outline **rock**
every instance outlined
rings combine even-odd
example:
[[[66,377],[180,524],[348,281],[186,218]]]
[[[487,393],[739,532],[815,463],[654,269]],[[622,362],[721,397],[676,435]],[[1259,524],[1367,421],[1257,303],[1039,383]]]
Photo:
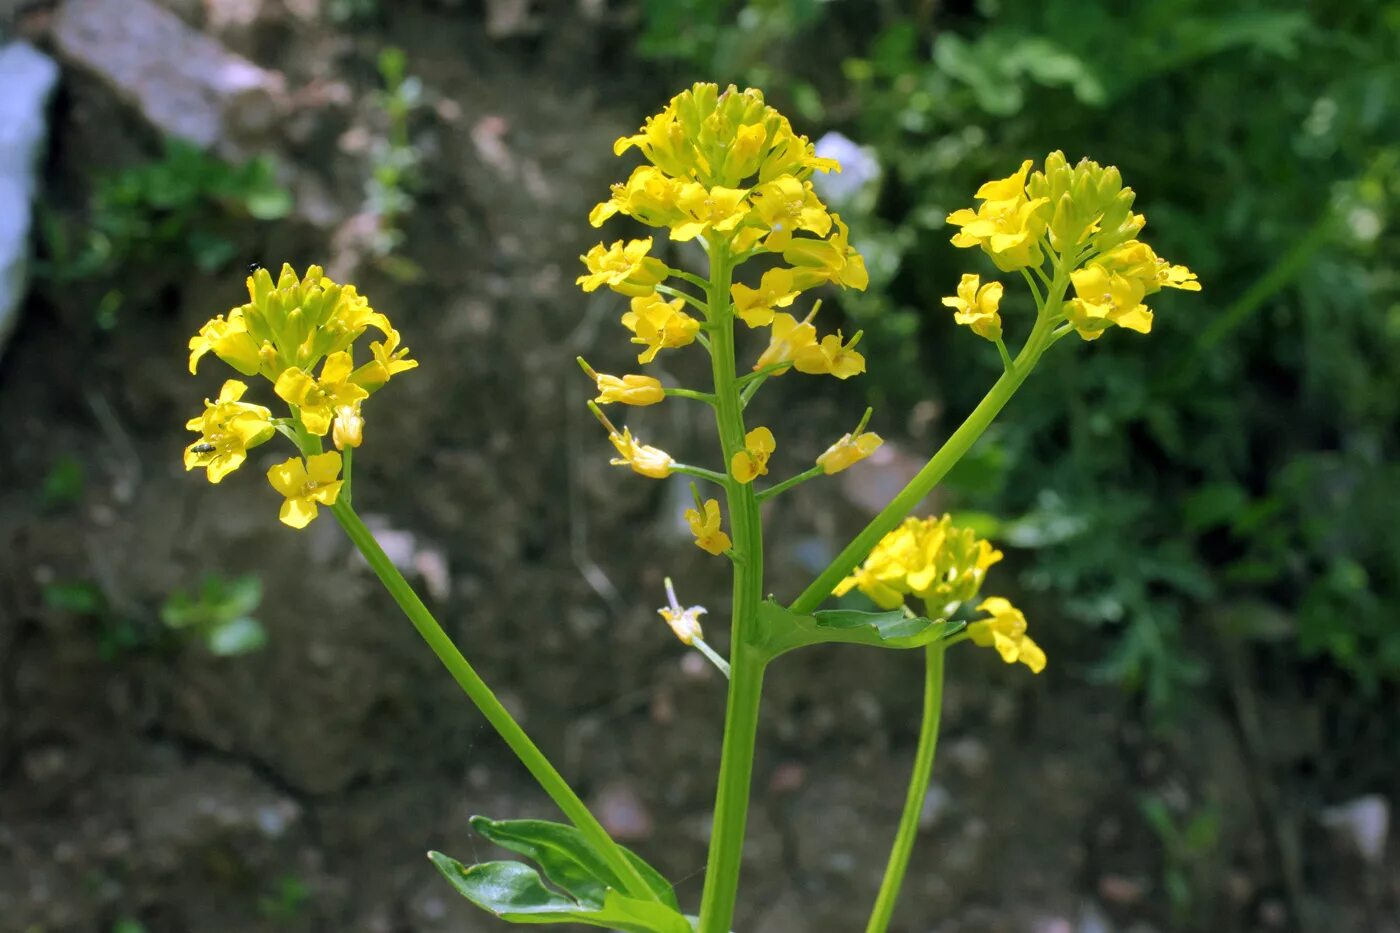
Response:
[[[1135,906],[1141,902],[1146,893],[1146,886],[1141,880],[1114,873],[1107,873],[1100,878],[1097,885],[1098,894],[1102,900],[1110,904],[1122,907]]]
[[[105,82],[122,99],[134,105],[155,128],[231,158],[243,158],[269,135],[287,109],[285,81],[279,73],[264,69],[187,26],[169,11],[148,0],[70,0],[59,8],[52,29],[56,50],[68,62]]]
[[[1322,811],[1322,823],[1343,838],[1368,864],[1379,865],[1384,857],[1389,829],[1390,811],[1388,800],[1377,794],[1370,794]]]
[[[38,160],[44,145],[46,134],[45,106],[58,77],[58,69],[53,61],[23,41],[0,46],[0,86],[5,90],[0,96],[0,350],[14,326],[27,285],[29,236],[32,216],[31,205],[36,190]]]

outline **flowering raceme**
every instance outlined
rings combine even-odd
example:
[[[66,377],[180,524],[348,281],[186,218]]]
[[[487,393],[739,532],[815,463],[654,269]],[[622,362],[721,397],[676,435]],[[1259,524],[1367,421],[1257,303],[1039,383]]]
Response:
[[[926,603],[937,616],[944,616],[975,596],[981,586],[988,568],[1002,559],[1002,553],[969,529],[954,527],[950,518],[908,518],[879,542],[863,564],[837,586],[835,595],[840,596],[856,587],[884,610],[902,606],[906,598],[912,596]]]
[[[1085,159],[1071,167],[1060,151],[1047,155],[1042,169],[1032,172],[1033,160],[1026,160],[1014,175],[982,184],[974,196],[983,202],[975,209],[964,208],[947,215],[948,222],[961,228],[951,241],[959,247],[980,247],[1002,271],[1021,271],[1035,289],[1032,271],[1055,295],[1036,294],[1037,304],[1062,296],[1066,285],[1073,286],[1074,297],[1063,302],[1061,314],[1052,323],[1063,323],[1066,329],[1055,332],[1056,339],[1071,328],[1085,340],[1096,340],[1108,327],[1117,326],[1147,334],[1154,316],[1142,299],[1164,287],[1199,292],[1196,275],[1184,266],[1168,263],[1137,237],[1147,221],[1132,211],[1135,193],[1123,185],[1118,169]],[[955,320],[995,343],[1002,337],[999,307],[1002,291],[999,283],[982,284],[976,275],[964,275],[957,296],[943,299],[944,304],[955,309]],[[1051,270],[1042,269],[1048,255]]]
[[[336,449],[349,450],[363,443],[363,402],[397,375],[417,367],[386,316],[373,310],[353,286],[335,283],[313,264],[300,279],[290,265],[284,265],[275,283],[267,269],[258,268],[246,279],[250,301],[208,321],[189,342],[189,370],[195,373],[202,358],[211,353],[245,376],[260,375],[271,383],[274,395],[288,406],[288,416],[274,419],[269,408],[241,401],[249,386],[238,380],[226,381],[216,402],[206,402],[206,412],[186,425],[202,436],[185,451],[186,470],[205,466],[209,480],[216,484],[245,461],[249,449],[266,442],[279,431],[292,439],[306,459],[295,457],[269,470],[269,482],[283,495],[282,522],[300,529],[317,516],[317,504],[333,505],[349,472],[347,458],[345,479],[339,479],[343,462],[339,453],[321,454],[322,438],[329,434]],[[356,342],[371,328],[383,338],[369,343],[369,359],[357,368],[355,361]]]
[[[735,320],[768,333],[746,379],[749,395],[764,379],[791,371],[847,379],[866,371],[866,361],[856,347],[862,335],[820,334],[814,321],[820,300],[801,317],[786,311],[811,290],[827,285],[864,290],[870,281],[863,257],[850,243],[848,226],[822,202],[811,181],[814,173],[840,172],[837,161],[817,156],[813,144],[763,99],[761,92],[699,83],[679,94],[636,133],[619,138],[613,149],[619,155],[638,150],[648,163],[637,168],[589,213],[589,222],[596,227],[619,215],[663,231],[676,243],[700,241],[711,262],[711,280],[670,267],[657,256],[655,237],[595,245],[580,257],[587,270],[576,281],[586,293],[606,286],[632,299],[620,321],[642,348],[638,363],[652,364],[662,350],[702,343],[709,350],[717,332],[731,332]],[[599,415],[619,456],[611,462],[656,479],[675,471],[713,478],[718,474],[678,463],[663,451],[640,444],[626,427],[618,428]],[[777,443],[770,429],[736,432],[734,445],[726,451],[726,475],[744,486],[766,474]],[[667,390],[655,378],[641,375],[609,376],[586,370],[599,388],[594,403],[655,404],[668,394],[713,397],[690,390]],[[881,443],[877,434],[859,432],[841,438],[819,460],[819,472],[836,473],[862,460]],[[687,513],[700,547],[716,555],[730,550],[728,537],[718,529],[718,502]],[[733,273],[748,259],[768,260],[757,280],[737,281]],[[682,281],[719,290],[702,296],[683,291]]]

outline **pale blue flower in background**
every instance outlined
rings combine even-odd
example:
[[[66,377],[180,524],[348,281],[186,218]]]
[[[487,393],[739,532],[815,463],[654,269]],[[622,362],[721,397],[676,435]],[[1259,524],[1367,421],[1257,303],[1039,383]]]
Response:
[[[812,182],[818,194],[833,205],[839,207],[852,203],[877,182],[881,171],[872,149],[861,146],[839,132],[829,132],[815,142],[815,152],[818,157],[836,159],[842,166],[842,173],[815,173]]]

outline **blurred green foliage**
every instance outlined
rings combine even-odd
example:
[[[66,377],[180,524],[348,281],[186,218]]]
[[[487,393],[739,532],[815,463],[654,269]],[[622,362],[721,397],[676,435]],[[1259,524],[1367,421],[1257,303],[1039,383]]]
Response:
[[[54,509],[70,505],[78,501],[82,496],[85,485],[85,473],[82,461],[70,454],[64,454],[55,460],[46,474],[40,492],[40,497],[45,508]]]
[[[251,575],[230,579],[208,574],[195,591],[177,590],[168,597],[161,611],[162,622],[171,630],[190,633],[201,639],[210,653],[219,656],[231,656],[258,650],[266,644],[267,636],[263,625],[252,615],[262,602],[262,583],[258,577]]]
[[[259,915],[266,920],[278,924],[290,923],[301,917],[310,905],[312,892],[308,885],[297,877],[289,875],[279,879],[271,892],[258,895],[257,906]]]
[[[262,581],[254,575],[228,579],[210,574],[193,590],[178,590],[167,596],[156,621],[148,610],[115,598],[98,583],[88,580],[66,580],[50,582],[43,587],[44,604],[52,610],[93,622],[100,656],[110,662],[141,652],[175,649],[186,637],[199,640],[210,654],[222,657],[241,655],[261,649],[267,642],[267,632],[253,614],[262,602]]]
[[[232,165],[185,141],[169,139],[159,159],[122,169],[97,181],[83,218],[71,218],[50,210],[40,216],[41,251],[36,273],[59,285],[90,279],[115,280],[119,275],[130,276],[156,264],[167,266],[193,265],[204,272],[220,270],[235,257],[237,246],[232,232],[238,220],[277,220],[289,214],[293,196],[277,183],[272,163],[263,157]],[[114,285],[98,303],[99,323],[111,327],[123,298]]]
[[[1218,848],[1223,827],[1219,806],[1206,804],[1182,814],[1175,813],[1165,800],[1156,796],[1144,796],[1139,802],[1140,813],[1158,839],[1162,859],[1161,882],[1170,907],[1174,926],[1179,929],[1210,929],[1214,904],[1220,891],[1219,878],[1226,868]]]
[[[679,82],[702,79],[755,84],[815,137],[832,128],[871,150],[880,164],[879,193],[841,207],[873,273],[869,292],[842,300],[843,311],[867,331],[868,385],[878,409],[892,414],[930,396],[946,405],[944,431],[973,406],[1000,366],[985,344],[958,332],[940,302],[964,271],[995,272],[978,253],[951,248],[945,214],[970,203],[975,187],[1055,148],[1120,166],[1159,253],[1200,273],[1202,295],[1161,297],[1151,336],[1116,333],[1089,346],[1068,342],[1054,350],[1000,423],[949,481],[961,506],[998,516],[1000,542],[1037,551],[1023,576],[1045,612],[1054,607],[1106,636],[1093,675],[1137,689],[1163,710],[1206,674],[1202,661],[1221,617],[1239,634],[1296,645],[1293,658],[1326,658],[1368,689],[1400,678],[1400,365],[1400,240],[1394,233],[1400,177],[1400,2],[1153,2],[1104,6],[1071,0],[984,0],[973,5],[842,0],[644,0],[642,48]],[[1004,309],[1009,335],[1032,311],[1013,281]]]
[[[416,264],[398,252],[404,241],[403,221],[415,205],[414,190],[420,183],[420,154],[412,144],[409,122],[412,112],[423,103],[423,87],[420,79],[407,73],[406,53],[396,47],[386,47],[378,56],[377,65],[383,87],[375,96],[375,102],[385,121],[384,136],[376,140],[371,150],[371,173],[366,185],[366,210],[376,218],[376,228],[370,246],[382,269],[402,281],[412,281],[421,277],[422,271]]]

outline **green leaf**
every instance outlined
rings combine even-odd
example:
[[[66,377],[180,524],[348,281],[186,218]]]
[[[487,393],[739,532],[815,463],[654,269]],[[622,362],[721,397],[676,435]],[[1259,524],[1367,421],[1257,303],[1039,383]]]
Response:
[[[495,821],[483,816],[473,816],[470,821],[474,830],[493,843],[529,858],[539,864],[547,879],[585,904],[596,906],[603,904],[607,889],[625,890],[625,885],[602,857],[575,827],[542,820]],[[664,877],[636,854],[624,849],[626,855],[652,890],[669,906],[680,911],[673,889]]]
[[[838,630],[856,630],[866,628],[872,629],[881,640],[888,641],[892,639],[911,638],[922,633],[935,623],[926,618],[908,616],[901,609],[875,613],[855,610],[835,609],[814,612],[813,617],[817,627]]]
[[[845,609],[823,610],[807,616],[795,614],[769,599],[761,604],[759,616],[770,658],[806,645],[835,642],[900,649],[921,647],[950,636],[963,628],[965,623],[908,616],[901,610],[870,612]]]
[[[510,922],[526,924],[579,923],[632,933],[691,933],[692,926],[680,913],[663,904],[629,898],[609,890],[600,906],[585,905],[547,888],[536,870],[522,863],[503,861],[484,863],[468,867],[439,852],[429,852],[429,858],[460,894],[485,911]]]
[[[43,588],[43,599],[46,606],[58,610],[83,615],[99,615],[107,609],[107,603],[104,593],[95,584],[84,582],[72,582],[70,583],[50,583]]]

